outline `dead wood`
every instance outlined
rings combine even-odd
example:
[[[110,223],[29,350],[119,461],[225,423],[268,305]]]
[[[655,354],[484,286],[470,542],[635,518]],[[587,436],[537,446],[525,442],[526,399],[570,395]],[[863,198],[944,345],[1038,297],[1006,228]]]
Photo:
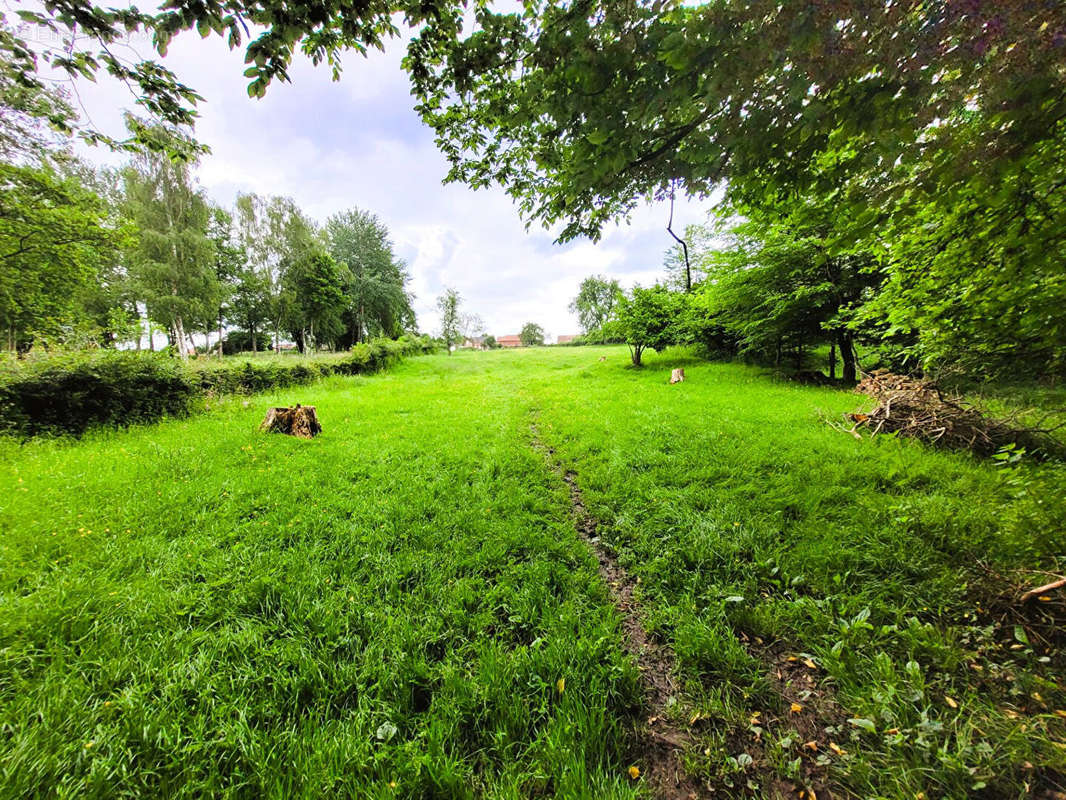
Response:
[[[281,433],[307,439],[312,438],[320,433],[322,429],[317,419],[315,407],[297,405],[293,407],[276,407],[269,409],[259,429],[263,431]]]
[[[671,385],[685,381],[685,374],[683,368],[676,368],[672,370],[671,376],[669,382]]]
[[[1035,457],[1042,458],[1060,454],[1063,446],[1044,431],[985,416],[980,410],[957,395],[944,393],[934,382],[920,380],[882,370],[877,370],[864,375],[855,391],[872,397],[879,402],[869,413],[856,412],[846,416],[855,424],[850,433],[862,427],[874,434],[891,433],[918,439],[930,444],[955,450],[967,450],[987,457],[1010,445],[1018,445]]]
[[[1057,589],[1066,586],[1066,578],[1062,578],[1026,591],[1019,599],[1019,603],[1025,603],[1035,598]]]

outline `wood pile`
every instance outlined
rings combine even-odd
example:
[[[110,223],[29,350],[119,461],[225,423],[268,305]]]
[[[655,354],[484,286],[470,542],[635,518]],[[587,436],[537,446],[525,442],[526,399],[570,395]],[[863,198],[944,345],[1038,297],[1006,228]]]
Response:
[[[851,432],[864,428],[875,434],[892,433],[918,439],[934,445],[956,450],[966,450],[988,457],[1007,445],[1015,444],[1036,455],[1045,454],[1056,449],[1056,443],[1038,431],[1015,426],[1008,422],[987,417],[959,396],[945,394],[933,383],[882,370],[865,373],[854,391],[874,397],[878,404],[869,413],[857,412],[847,415],[854,424]]]
[[[269,409],[265,418],[259,428],[263,431],[281,433],[307,439],[312,438],[320,433],[322,429],[317,419],[315,407],[297,405],[293,407],[276,407]]]

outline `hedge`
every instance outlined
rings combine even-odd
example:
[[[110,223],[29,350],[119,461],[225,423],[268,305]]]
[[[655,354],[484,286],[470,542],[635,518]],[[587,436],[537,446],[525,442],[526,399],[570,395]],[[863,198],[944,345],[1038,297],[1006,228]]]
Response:
[[[195,361],[184,364],[164,354],[123,351],[97,351],[8,366],[0,371],[0,431],[28,437],[48,432],[79,435],[94,426],[121,427],[136,423],[152,422],[166,416],[184,416],[194,409],[196,399],[227,394],[250,394],[274,388],[310,383],[324,376],[368,374],[387,368],[406,355],[433,352],[433,345],[427,337],[405,338],[398,340],[383,339],[357,345],[342,356],[284,361]]]

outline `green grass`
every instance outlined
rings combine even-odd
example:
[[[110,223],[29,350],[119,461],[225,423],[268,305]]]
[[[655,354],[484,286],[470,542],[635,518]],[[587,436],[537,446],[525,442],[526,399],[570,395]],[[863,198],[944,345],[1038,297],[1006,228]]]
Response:
[[[0,797],[85,796],[634,797],[643,789],[628,777],[631,727],[641,718],[639,674],[623,655],[617,614],[570,519],[567,488],[530,446],[530,424],[575,473],[606,541],[640,583],[649,624],[678,652],[684,701],[708,715],[688,765],[714,781],[735,767],[736,747],[721,744],[755,713],[781,705],[748,641],[759,636],[815,658],[846,719],[831,736],[848,754],[830,759],[835,780],[859,796],[898,797],[1025,796],[1027,784],[1066,770],[1062,655],[1009,639],[974,612],[977,563],[1004,572],[1020,567],[1062,570],[1065,503],[1056,466],[1006,468],[892,439],[855,441],[824,422],[857,405],[856,395],[773,382],[751,367],[696,362],[681,353],[650,354],[645,370],[627,369],[625,348],[555,348],[420,357],[376,377],[330,379],[251,401],[222,400],[206,415],[82,438],[0,445]],[[325,433],[311,443],[255,432],[266,406],[296,401],[316,405]],[[774,764],[788,777],[801,743],[775,741]],[[668,368],[685,365],[687,382],[668,387]]]

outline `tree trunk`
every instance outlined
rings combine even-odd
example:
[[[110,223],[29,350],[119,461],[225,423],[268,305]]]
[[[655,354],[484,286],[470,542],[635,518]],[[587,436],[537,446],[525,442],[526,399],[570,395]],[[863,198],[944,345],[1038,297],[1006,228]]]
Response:
[[[257,352],[257,332],[254,323],[249,323],[249,330],[251,337],[252,346],[252,350],[253,354]]]
[[[835,380],[836,362],[837,362],[836,351],[836,345],[835,342],[831,344],[829,356],[828,367],[829,376],[830,380]]]
[[[223,336],[223,315],[222,310],[220,307],[218,319],[218,357],[222,359],[223,353],[223,348],[222,344]]]
[[[182,359],[186,359],[188,355],[187,348],[187,343],[185,340],[185,335],[182,318],[178,317],[174,320],[173,328],[175,341],[179,355]]]
[[[635,346],[631,348],[631,356],[632,364],[637,367],[642,366],[642,355],[643,347],[639,346]]]
[[[844,331],[838,332],[838,341],[842,364],[842,379],[847,382],[855,382],[857,379],[857,369],[853,338],[851,334]]]
[[[315,407],[302,406],[298,404],[292,408],[282,407],[271,408],[260,426],[260,430],[283,433],[301,438],[312,438],[323,430],[316,417]]]

